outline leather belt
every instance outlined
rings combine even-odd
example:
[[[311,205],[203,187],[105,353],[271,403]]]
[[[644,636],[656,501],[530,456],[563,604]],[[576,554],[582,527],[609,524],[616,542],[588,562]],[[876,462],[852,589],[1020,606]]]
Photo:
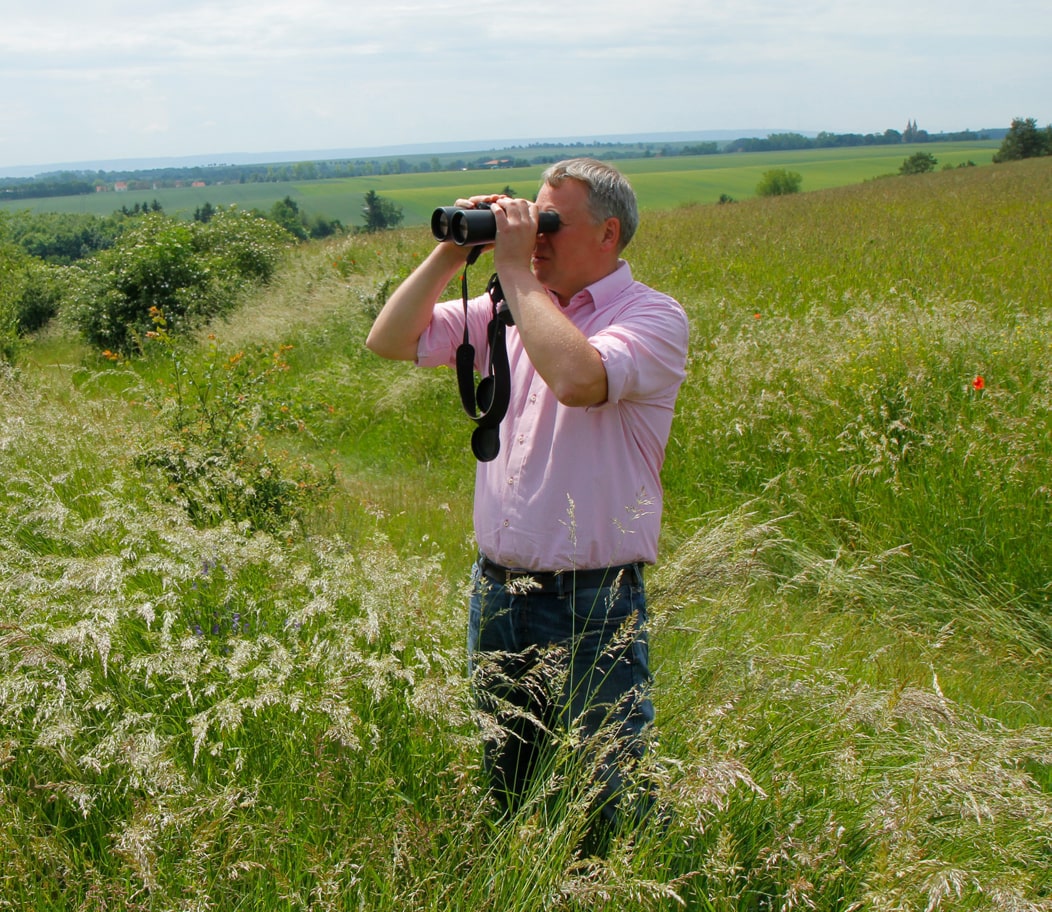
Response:
[[[479,567],[482,575],[495,584],[505,586],[520,580],[528,581],[523,591],[539,594],[557,594],[576,589],[593,589],[613,585],[620,573],[635,581],[642,581],[643,564],[639,562],[593,569],[552,572],[523,570],[504,567],[493,562],[482,555],[479,559]]]

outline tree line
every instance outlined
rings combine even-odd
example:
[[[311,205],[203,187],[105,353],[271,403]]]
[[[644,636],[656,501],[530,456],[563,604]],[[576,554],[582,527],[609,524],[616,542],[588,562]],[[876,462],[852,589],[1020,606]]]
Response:
[[[431,155],[324,160],[250,165],[218,164],[187,167],[170,167],[132,171],[62,171],[38,175],[32,178],[0,178],[0,200],[7,200],[88,194],[123,182],[130,191],[173,187],[188,182],[201,181],[211,184],[310,181],[354,177],[469,170],[487,170],[496,167],[526,167],[551,164],[567,155],[592,155],[610,160],[633,157],[688,156],[742,152],[799,150],[803,149],[924,142],[963,141],[997,138],[994,131],[929,134],[911,121],[903,131],[889,129],[881,133],[866,134],[821,132],[815,138],[796,133],[771,134],[764,138],[740,138],[727,143],[687,141],[659,143],[645,142],[622,143],[608,142],[541,143],[508,149],[513,154],[494,163],[494,151],[470,157],[455,155]]]

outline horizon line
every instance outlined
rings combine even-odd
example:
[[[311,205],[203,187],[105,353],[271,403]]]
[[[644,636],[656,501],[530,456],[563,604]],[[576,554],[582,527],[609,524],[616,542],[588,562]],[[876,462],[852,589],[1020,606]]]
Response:
[[[504,149],[551,144],[714,141],[764,137],[785,133],[795,133],[814,139],[822,132],[767,128],[742,128],[687,131],[662,131],[549,137],[425,142],[323,149],[277,150],[258,152],[189,153],[182,155],[147,155],[14,165],[0,165],[0,178],[31,177],[60,171],[150,170],[157,167],[280,164],[360,157],[366,155],[377,157],[500,151]],[[980,133],[1002,128],[983,128],[972,132]]]

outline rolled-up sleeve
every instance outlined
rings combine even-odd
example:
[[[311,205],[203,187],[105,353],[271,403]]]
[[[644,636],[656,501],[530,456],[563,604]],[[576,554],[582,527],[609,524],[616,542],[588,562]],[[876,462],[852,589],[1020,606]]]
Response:
[[[630,316],[604,329],[589,338],[602,357],[607,371],[607,404],[615,404],[624,400],[659,402],[665,399],[674,402],[678,388],[684,378],[689,332],[687,318],[683,309],[676,301],[655,296],[645,306],[634,308]]]
[[[435,307],[431,321],[418,341],[415,363],[421,367],[432,367],[447,366],[455,369],[457,348],[463,341],[465,314],[462,300],[439,302]],[[493,305],[487,295],[468,301],[469,338],[475,348],[477,359],[485,356],[486,333]]]

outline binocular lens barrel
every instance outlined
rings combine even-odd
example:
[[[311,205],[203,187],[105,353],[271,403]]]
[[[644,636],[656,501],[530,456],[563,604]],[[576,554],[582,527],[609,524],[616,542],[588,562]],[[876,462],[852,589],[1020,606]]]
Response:
[[[434,210],[431,220],[431,227],[432,233],[436,240],[443,241],[451,239],[450,231],[452,215],[459,210],[455,207],[441,207]]]
[[[494,240],[496,233],[496,219],[494,213],[488,208],[483,209],[461,210],[453,215],[450,226],[452,239],[458,245],[473,245]]]
[[[459,246],[478,245],[492,242],[496,235],[496,220],[494,214],[488,207],[479,209],[462,209],[455,207],[441,207],[434,210],[431,221],[432,233],[436,240],[443,241],[451,240]],[[556,231],[559,226],[558,214],[550,210],[539,213],[538,233],[548,233]]]

